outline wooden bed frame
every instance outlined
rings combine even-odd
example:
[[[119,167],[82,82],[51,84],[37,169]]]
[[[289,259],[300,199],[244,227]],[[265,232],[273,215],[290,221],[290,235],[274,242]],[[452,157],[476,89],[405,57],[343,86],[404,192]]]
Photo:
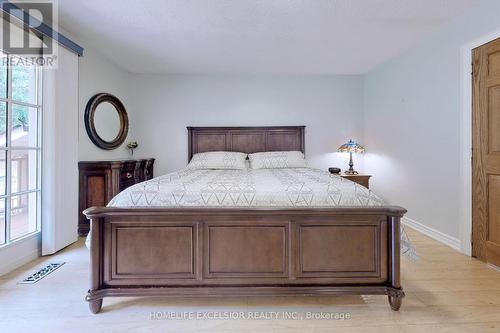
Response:
[[[93,313],[101,311],[103,297],[118,296],[229,296],[296,295],[379,294],[387,295],[392,309],[399,310],[404,295],[400,283],[400,219],[407,210],[400,207],[385,206],[381,207],[343,207],[323,209],[248,209],[178,208],[130,209],[98,207],[89,208],[83,213],[91,220],[90,273],[90,288],[86,298]],[[248,152],[304,150],[304,126],[287,127],[188,127],[189,139],[189,160],[195,153],[220,150]]]

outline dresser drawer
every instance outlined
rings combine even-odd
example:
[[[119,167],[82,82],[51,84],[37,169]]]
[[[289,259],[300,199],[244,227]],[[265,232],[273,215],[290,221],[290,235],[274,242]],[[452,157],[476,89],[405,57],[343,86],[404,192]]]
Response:
[[[138,161],[135,167],[135,171],[134,175],[136,182],[143,182],[145,179],[145,172],[146,160],[141,160],[143,161]]]
[[[149,180],[153,178],[153,171],[154,159],[150,159],[148,160],[147,160],[144,172],[145,178],[145,180]]]
[[[136,161],[126,161],[128,162],[124,162],[120,172],[120,182],[130,182],[130,181],[134,182],[135,177]]]
[[[153,167],[155,159],[149,159],[125,160],[99,161],[79,161],[79,216],[78,231],[79,235],[83,236],[87,235],[89,228],[89,222],[82,212],[86,209],[92,206],[106,206],[112,198],[125,189],[139,182],[152,178],[153,172]]]

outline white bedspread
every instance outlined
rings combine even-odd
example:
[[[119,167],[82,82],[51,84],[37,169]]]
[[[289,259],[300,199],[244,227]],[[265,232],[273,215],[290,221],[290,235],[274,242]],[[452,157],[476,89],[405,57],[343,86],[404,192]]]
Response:
[[[120,193],[109,202],[108,206],[113,207],[250,207],[258,208],[323,207],[350,206],[379,206],[384,204],[383,200],[364,187],[341,177],[322,170],[307,168],[292,168],[288,169],[274,169],[214,170],[191,170],[185,169],[158,177],[132,186]]]

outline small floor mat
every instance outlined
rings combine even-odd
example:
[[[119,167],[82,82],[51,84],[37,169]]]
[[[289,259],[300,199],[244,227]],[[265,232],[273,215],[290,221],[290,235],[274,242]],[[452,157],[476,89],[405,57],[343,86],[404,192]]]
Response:
[[[17,283],[20,284],[32,284],[37,282],[60,267],[66,263],[64,262],[60,262],[62,263],[50,263],[32,274],[23,280]]]

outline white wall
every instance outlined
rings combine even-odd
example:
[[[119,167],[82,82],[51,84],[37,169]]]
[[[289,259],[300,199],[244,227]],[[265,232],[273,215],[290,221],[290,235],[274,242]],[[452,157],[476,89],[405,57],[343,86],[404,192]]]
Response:
[[[362,78],[357,76],[220,76],[135,75],[132,84],[134,91],[133,97],[130,101],[132,113],[139,115],[134,125],[139,143],[138,156],[157,158],[154,174],[159,175],[185,167],[187,160],[187,133],[186,126],[261,126],[284,125],[306,125],[306,154],[312,165],[324,169],[330,166],[347,167],[347,156],[334,153],[336,148],[350,138],[363,141],[361,134],[362,130]],[[362,160],[356,165],[362,170]]]
[[[138,140],[139,146],[136,157],[156,157],[155,174],[159,175],[184,167],[187,161],[187,137],[186,126],[220,126],[306,125],[306,153],[313,166],[325,169],[329,166],[346,167],[348,157],[334,153],[338,145],[350,138],[358,139],[367,149],[365,156],[356,156],[356,169],[374,175],[371,181],[372,188],[389,202],[406,207],[409,211],[407,216],[452,238],[459,239],[459,227],[462,183],[460,166],[462,151],[461,144],[460,48],[484,35],[500,28],[500,1],[485,0],[476,8],[445,26],[428,40],[405,54],[386,63],[364,76],[215,76],[173,75],[144,75],[132,74],[115,65],[92,48],[86,47],[84,57],[80,58],[79,87],[79,160],[91,160],[127,157],[127,151],[123,146],[115,150],[105,151],[94,146],[87,136],[83,121],[85,105],[92,95],[99,92],[109,92],[121,99],[128,111],[130,122],[129,140]]]
[[[409,217],[452,238],[468,239],[460,234],[461,195],[463,180],[461,173],[461,129],[461,47],[500,27],[500,1],[483,1],[480,6],[445,26],[429,40],[403,55],[377,68],[365,76],[364,87],[364,135],[370,149],[365,161],[367,169],[373,174],[372,188],[390,202],[407,208]]]
[[[97,51],[85,45],[84,56],[79,58],[79,160],[93,160],[123,158],[128,157],[128,152],[125,147],[127,141],[130,141],[133,136],[135,121],[134,115],[130,111],[130,101],[133,97],[128,93],[128,89],[133,87],[130,83],[129,73],[116,65],[103,56]],[[129,134],[122,146],[112,150],[103,150],[94,145],[89,138],[85,129],[84,119],[85,107],[89,99],[95,94],[103,92],[111,93],[120,99],[127,111],[130,125],[129,130]]]

